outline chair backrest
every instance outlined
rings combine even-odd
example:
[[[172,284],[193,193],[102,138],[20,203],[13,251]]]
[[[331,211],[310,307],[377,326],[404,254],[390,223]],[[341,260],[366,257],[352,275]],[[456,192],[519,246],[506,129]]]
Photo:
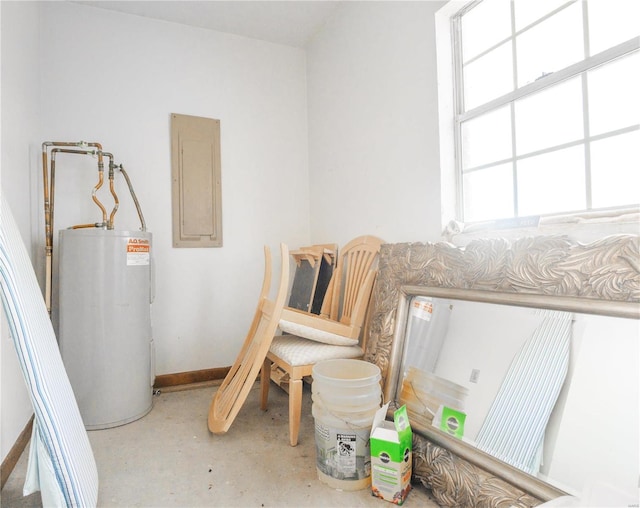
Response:
[[[383,240],[373,236],[360,236],[347,243],[339,252],[336,267],[324,300],[321,315],[325,316],[332,320],[348,325],[361,326],[364,320],[377,271],[377,260]]]
[[[290,255],[295,262],[295,272],[289,300],[287,307],[296,309],[315,314],[320,314],[325,295],[335,267],[338,247],[335,243],[302,247],[294,251],[290,251]]]
[[[251,326],[236,360],[212,399],[208,417],[208,426],[210,431],[214,433],[223,433],[227,431],[243,405],[262,367],[278,324],[286,298],[289,280],[289,252],[286,245],[281,244],[281,272],[275,299],[269,301],[268,296],[271,279],[271,256],[269,248],[265,246],[265,273],[257,308]]]

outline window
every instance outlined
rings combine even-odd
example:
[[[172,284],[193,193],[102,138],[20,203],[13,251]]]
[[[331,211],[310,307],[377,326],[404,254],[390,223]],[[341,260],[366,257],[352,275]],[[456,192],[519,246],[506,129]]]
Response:
[[[456,219],[471,222],[621,208],[638,205],[640,200],[640,3],[636,0],[481,0],[469,3],[450,17],[452,80],[453,145],[457,195]]]

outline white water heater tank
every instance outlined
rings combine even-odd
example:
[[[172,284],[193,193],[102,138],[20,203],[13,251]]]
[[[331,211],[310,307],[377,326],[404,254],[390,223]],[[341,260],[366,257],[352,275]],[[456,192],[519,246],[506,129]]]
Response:
[[[114,427],[139,419],[152,409],[152,388],[155,372],[150,316],[151,296],[151,234],[147,232],[135,232],[94,229],[66,229],[59,232],[58,339],[62,357],[86,428],[90,430]]]

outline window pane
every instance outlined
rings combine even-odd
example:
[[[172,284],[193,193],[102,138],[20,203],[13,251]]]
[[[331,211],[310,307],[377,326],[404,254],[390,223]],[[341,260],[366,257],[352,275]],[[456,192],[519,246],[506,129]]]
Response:
[[[519,87],[534,81],[543,75],[560,70],[585,58],[584,53],[582,16],[582,2],[576,2],[531,29],[524,32],[516,38],[518,83]]]
[[[516,151],[517,155],[523,155],[535,151],[582,139],[584,135],[581,83],[580,77],[576,77],[515,102]]]
[[[513,90],[513,69],[511,43],[507,42],[464,67],[464,95],[465,110],[469,110]]]
[[[636,51],[632,54],[590,71],[587,75],[588,79],[590,134],[595,135],[626,127],[640,123],[640,53]]]
[[[463,220],[474,222],[520,216],[556,214],[640,204],[640,50],[619,57],[620,44],[640,35],[640,0],[481,0],[459,18],[454,45],[456,61],[462,64],[462,77],[456,85],[466,112],[455,119],[459,134],[456,138],[457,169],[462,172],[460,179]],[[535,92],[514,96],[510,93],[547,75],[561,71],[575,64],[576,74],[558,83],[546,78],[537,82]],[[584,59],[599,54],[599,68],[590,67],[596,60]],[[615,51],[602,52],[618,46]],[[481,107],[490,104],[491,109]]]
[[[590,49],[591,56],[634,37],[640,36],[640,2],[636,0],[589,0],[588,6]]]
[[[512,217],[514,216],[513,201],[512,164],[511,163],[463,174],[464,205],[464,220],[470,222]]]
[[[515,22],[516,31],[520,30],[556,9],[561,5],[567,2],[567,0],[537,0],[533,1],[529,0],[514,0]]]
[[[594,208],[598,208],[636,204],[640,204],[640,131],[633,132],[608,138],[592,143],[591,152],[592,203]]]
[[[584,154],[584,146],[578,146],[518,161],[517,166],[518,206],[518,215],[522,216],[581,210],[586,208]]]
[[[466,122],[462,126],[462,168],[466,169],[506,159],[512,157],[511,138],[510,106],[506,106]]]
[[[511,35],[511,25],[510,4],[509,0],[490,0],[482,2],[463,15],[461,24],[462,32],[462,57],[465,62],[503,40]]]

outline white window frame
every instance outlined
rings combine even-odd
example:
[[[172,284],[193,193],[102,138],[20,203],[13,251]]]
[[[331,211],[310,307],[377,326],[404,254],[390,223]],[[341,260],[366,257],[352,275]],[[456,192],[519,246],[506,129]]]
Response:
[[[558,214],[543,217],[533,228],[517,218],[510,220],[489,221],[481,223],[465,224],[458,219],[462,217],[461,172],[458,166],[456,114],[457,97],[455,97],[456,83],[453,46],[455,42],[452,19],[462,10],[469,8],[479,0],[449,0],[435,15],[438,87],[441,181],[441,219],[445,235],[450,240],[461,233],[469,233],[473,236],[483,235],[520,236],[524,233],[543,234],[564,233],[570,228],[573,237],[584,240],[600,237],[604,234],[626,232],[640,234],[640,209],[636,207],[571,214]],[[620,56],[638,49],[640,45],[636,39],[619,45],[525,86],[504,96],[462,114],[461,119],[468,119],[482,114],[498,104],[502,105],[579,74],[606,61],[613,55]],[[594,227],[587,226],[592,218],[599,224]],[[510,227],[510,232],[506,235],[504,227]],[[580,230],[587,234],[580,234]]]

